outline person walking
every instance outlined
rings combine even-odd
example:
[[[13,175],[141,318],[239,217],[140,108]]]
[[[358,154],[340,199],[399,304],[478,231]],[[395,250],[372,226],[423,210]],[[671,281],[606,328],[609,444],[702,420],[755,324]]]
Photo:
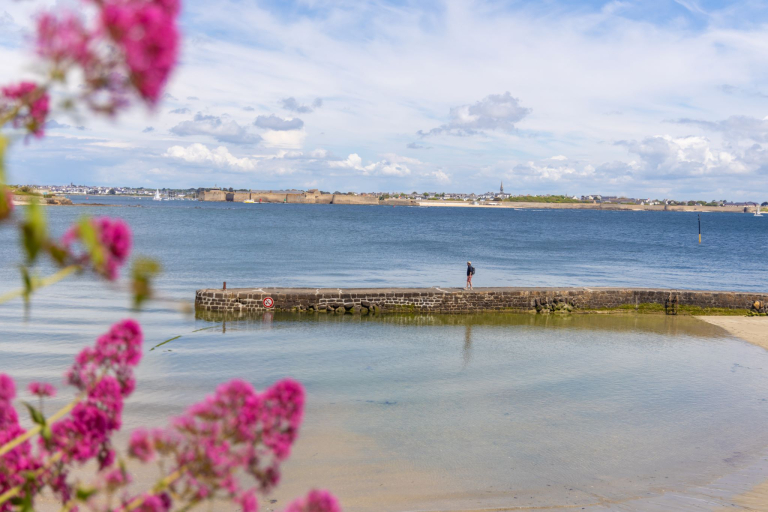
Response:
[[[467,264],[467,281],[465,289],[469,289],[471,290],[473,289],[472,284],[472,278],[475,273],[475,269],[472,265],[470,261],[468,261]]]

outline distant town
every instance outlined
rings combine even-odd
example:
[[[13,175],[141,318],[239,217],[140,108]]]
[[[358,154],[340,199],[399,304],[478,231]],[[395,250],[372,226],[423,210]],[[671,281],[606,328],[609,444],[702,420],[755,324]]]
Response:
[[[768,206],[768,202],[745,201],[735,202],[724,199],[703,200],[699,199],[639,198],[598,194],[584,195],[556,194],[514,194],[505,192],[502,184],[498,192],[474,193],[424,192],[343,192],[318,191],[322,194],[347,195],[370,197],[376,197],[383,200],[390,199],[399,199],[419,201],[456,201],[477,202],[495,201],[557,203],[588,203],[636,205],[645,205],[730,206]],[[44,195],[135,196],[154,197],[158,192],[164,198],[176,200],[197,200],[205,191],[216,190],[227,192],[265,192],[279,194],[301,194],[306,191],[297,189],[275,190],[239,189],[220,187],[179,189],[171,188],[120,187],[81,185],[72,184],[66,185],[26,185],[17,187]]]

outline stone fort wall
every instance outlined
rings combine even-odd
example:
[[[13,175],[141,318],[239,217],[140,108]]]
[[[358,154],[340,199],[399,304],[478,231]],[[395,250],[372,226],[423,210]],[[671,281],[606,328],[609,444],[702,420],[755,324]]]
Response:
[[[216,189],[201,192],[198,200],[212,202],[243,202],[247,200],[252,200],[256,202],[273,203],[316,204],[344,204],[367,205],[376,205],[381,204],[377,196],[361,196],[338,194],[323,194],[315,190],[302,193],[282,193],[260,192],[232,192]],[[407,201],[408,205],[419,205],[414,201]],[[405,205],[407,203],[397,203]]]
[[[264,299],[268,297],[274,301],[273,310],[282,311],[355,312],[414,312],[459,313],[505,311],[534,312],[541,313],[604,309],[643,304],[662,304],[667,314],[676,314],[679,306],[694,306],[704,308],[751,309],[757,301],[768,302],[768,293],[655,289],[605,288],[485,288],[468,291],[461,289],[434,288],[415,289],[388,288],[384,289],[257,289],[251,288],[229,289],[201,289],[196,292],[195,310],[225,313],[259,313],[269,310],[264,305]]]

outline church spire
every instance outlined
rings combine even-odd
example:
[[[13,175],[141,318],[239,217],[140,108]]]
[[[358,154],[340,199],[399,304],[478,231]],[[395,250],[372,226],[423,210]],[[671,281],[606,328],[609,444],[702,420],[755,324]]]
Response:
[[[500,187],[500,193],[503,194],[504,192],[503,186],[503,182],[502,180]]]

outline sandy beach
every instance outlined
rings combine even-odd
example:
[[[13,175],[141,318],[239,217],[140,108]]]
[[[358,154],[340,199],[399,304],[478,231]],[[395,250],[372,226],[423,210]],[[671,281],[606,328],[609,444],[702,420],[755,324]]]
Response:
[[[708,323],[721,327],[734,336],[761,347],[768,349],[768,317],[717,316],[698,316],[697,318]]]

